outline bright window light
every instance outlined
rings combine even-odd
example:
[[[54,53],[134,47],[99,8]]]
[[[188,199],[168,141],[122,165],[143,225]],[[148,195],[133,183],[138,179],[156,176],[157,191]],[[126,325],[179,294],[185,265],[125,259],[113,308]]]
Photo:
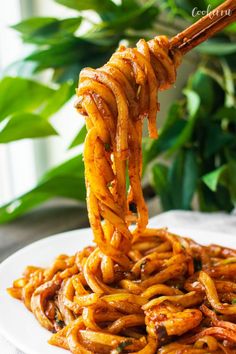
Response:
[[[0,206],[11,199],[23,193],[36,183],[36,178],[33,143],[29,140],[25,140],[8,144],[0,144]],[[6,75],[8,66],[17,60],[22,56],[22,43],[17,33],[9,27],[21,20],[20,1],[18,0],[9,0],[5,1],[0,1],[0,66],[2,75]]]

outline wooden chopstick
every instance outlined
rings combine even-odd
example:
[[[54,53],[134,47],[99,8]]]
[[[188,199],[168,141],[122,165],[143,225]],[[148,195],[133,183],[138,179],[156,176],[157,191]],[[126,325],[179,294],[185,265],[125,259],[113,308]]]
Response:
[[[215,9],[186,29],[172,38],[170,41],[170,50],[173,51],[177,50],[181,52],[181,54],[185,54],[195,47],[215,34],[224,28],[228,25],[236,20],[236,0],[227,0]],[[230,10],[230,15],[228,14]]]

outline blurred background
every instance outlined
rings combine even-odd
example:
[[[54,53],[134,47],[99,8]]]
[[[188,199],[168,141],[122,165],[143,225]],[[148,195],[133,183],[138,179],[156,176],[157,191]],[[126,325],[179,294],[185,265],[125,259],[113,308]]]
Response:
[[[84,123],[73,107],[74,96],[80,70],[85,66],[97,67],[106,62],[120,43],[132,46],[141,38],[149,39],[159,34],[165,34],[171,37],[223,2],[216,0],[176,0],[147,0],[8,0],[0,3],[0,184],[0,245],[3,258],[21,245],[50,234],[87,225],[82,153],[85,132]],[[143,188],[151,215],[167,210],[175,209],[231,212],[234,208],[236,196],[236,111],[235,103],[236,29],[235,22],[212,39],[201,45],[186,56],[179,71],[176,84],[171,90],[160,94],[161,112],[158,118],[160,137],[156,142],[144,136],[143,141],[144,163]]]

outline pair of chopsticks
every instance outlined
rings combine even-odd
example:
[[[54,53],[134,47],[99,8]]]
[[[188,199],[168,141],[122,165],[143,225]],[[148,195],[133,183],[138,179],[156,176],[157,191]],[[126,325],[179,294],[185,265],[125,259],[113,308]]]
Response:
[[[177,50],[181,52],[181,54],[185,54],[195,47],[215,34],[224,28],[228,25],[236,20],[236,0],[228,0],[223,2],[220,6],[210,12],[195,23],[180,33],[173,37],[170,41],[170,51],[173,52]]]

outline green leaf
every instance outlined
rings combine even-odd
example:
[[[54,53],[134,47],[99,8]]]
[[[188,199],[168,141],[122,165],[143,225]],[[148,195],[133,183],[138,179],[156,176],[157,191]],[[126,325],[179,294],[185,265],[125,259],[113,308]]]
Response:
[[[230,193],[231,200],[235,207],[236,203],[236,177],[235,179],[236,173],[236,160],[230,159],[228,163],[228,179],[225,184],[228,188]]]
[[[44,48],[36,51],[24,59],[27,61],[31,61],[35,62],[34,72],[38,72],[49,68],[58,70],[56,71],[57,77],[63,75],[65,76],[65,71],[72,71],[72,75],[67,75],[66,80],[71,79],[77,82],[80,70],[85,66],[89,66],[94,67],[104,64],[108,59],[111,54],[111,51],[115,51],[115,47],[109,47],[101,46],[91,43],[87,40],[81,38],[71,37],[52,45],[44,50]],[[54,72],[54,79],[55,77],[55,70]]]
[[[6,124],[3,120],[3,128],[0,127],[0,143],[7,143],[21,139],[30,138],[36,138],[57,135],[57,133],[50,123],[41,116],[36,114],[28,113],[17,113],[6,119]]]
[[[204,109],[205,112],[210,112],[212,109],[214,102],[214,95],[215,95],[214,91],[213,82],[212,78],[207,75],[200,69],[199,68],[191,77],[190,82],[191,90],[195,92],[199,95],[201,102],[201,109],[205,108]]]
[[[69,149],[70,149],[76,146],[80,145],[84,143],[84,141],[87,131],[85,124],[80,130],[78,134],[77,134],[69,147]]]
[[[130,11],[136,9],[138,6],[138,4],[136,0],[122,0],[121,2],[121,6],[122,10],[126,11]]]
[[[207,174],[202,177],[203,182],[206,184],[211,191],[215,192],[217,188],[218,183],[219,183],[221,178],[223,175],[227,170],[227,165],[222,165],[222,166],[211,172]]]
[[[131,345],[132,343],[132,341],[128,340],[122,342],[115,348],[115,352],[118,354],[118,353],[122,353],[126,347]]]
[[[228,191],[225,187],[218,184],[216,192],[212,192],[204,183],[200,183],[202,184],[199,184],[198,193],[200,208],[202,211],[209,212],[223,210],[227,212],[231,212],[234,207],[230,199],[230,195]]]
[[[72,95],[74,90],[74,85],[71,81],[62,85],[56,90],[52,89],[41,84],[30,80],[21,78],[5,77],[0,83],[0,122],[3,121],[0,130],[0,143],[5,143],[16,140],[27,138],[45,137],[58,134],[46,119],[60,109],[69,99]]]
[[[222,67],[224,76],[225,88],[225,105],[226,107],[230,107],[235,105],[235,88],[234,81],[233,72],[230,66],[224,58],[220,60]]]
[[[157,5],[157,1],[155,0],[150,0],[145,2],[142,6],[138,6],[134,7],[128,11],[124,11],[122,7],[121,5],[122,16],[121,14],[118,18],[117,16],[116,23],[114,20],[111,24],[112,26],[117,25],[121,28],[125,29],[130,28],[137,30],[141,30],[148,29],[152,28],[152,27],[156,20],[159,13],[159,8],[155,5]]]
[[[5,118],[11,114],[23,112],[28,113],[32,113],[36,109],[43,105],[54,91],[48,87],[33,81],[26,79],[20,78],[6,77],[0,81],[0,122]]]
[[[171,152],[175,150],[179,141],[180,137],[185,130],[188,123],[184,120],[182,119],[177,121],[171,126],[167,129],[166,129],[160,134],[160,138],[157,141],[156,148],[156,152],[158,153],[171,150]]]
[[[194,194],[197,188],[198,176],[198,172],[197,157],[196,153],[192,150],[187,150],[185,153],[185,161],[183,170],[182,191],[182,203],[183,209],[191,209],[191,202]]]
[[[43,193],[31,191],[13,200],[9,203],[1,207],[0,208],[0,224],[2,224],[10,221],[24,214],[35,207],[46,201],[50,199],[50,195],[47,193]]]
[[[78,84],[77,83],[80,71],[82,69],[82,65],[78,62],[78,63],[73,64],[65,66],[64,68],[63,66],[54,69],[53,76],[52,80],[60,84],[63,83],[70,81],[73,81],[74,85],[74,86]],[[41,70],[39,66],[37,70]]]
[[[233,122],[236,122],[236,108],[234,107],[227,107],[223,106],[215,113],[215,117],[218,119],[223,120],[221,119],[226,119]]]
[[[157,194],[160,196],[162,207],[165,210],[169,210],[172,208],[172,204],[171,197],[169,193],[168,182],[168,167],[162,164],[158,163],[157,163],[153,166],[152,171],[152,179],[151,183],[153,186]]]
[[[51,68],[64,67],[73,63],[79,60],[86,54],[82,51],[88,49],[89,45],[84,41],[74,37],[65,41],[62,43],[57,43],[45,49],[36,51],[24,59],[24,60],[37,62],[36,71],[42,70],[47,68]]]
[[[168,177],[169,181],[169,187],[172,198],[173,204],[173,208],[178,209],[182,209],[187,210],[191,209],[191,202],[195,191],[197,187],[198,175],[198,168],[196,158],[196,153],[192,150],[180,150],[177,155],[169,171]]]
[[[55,177],[59,175],[62,176],[67,175],[71,175],[84,179],[84,166],[82,153],[64,162],[58,166],[57,166],[46,172],[42,178],[40,179],[40,183],[42,183]]]
[[[204,150],[203,155],[204,153],[204,158],[208,158],[215,154],[219,152],[223,149],[235,142],[235,138],[234,134],[231,134],[226,131],[223,130],[219,124],[217,124],[209,122],[210,123],[206,125],[204,133],[204,143],[202,143],[203,148]]]
[[[172,204],[172,208],[175,209],[181,209],[182,203],[183,188],[182,187],[183,174],[184,162],[184,154],[183,150],[180,150],[177,154],[170,167],[168,175],[169,185],[170,189],[169,193],[171,194]]]
[[[188,118],[187,122],[181,132],[177,137],[174,144],[173,145],[168,152],[172,153],[177,150],[181,147],[185,145],[191,138],[192,134],[194,130],[196,121],[198,117],[198,112],[200,105],[200,99],[199,95],[195,92],[191,90],[187,89],[183,91],[187,98],[187,110],[189,115]]]
[[[162,164],[158,163],[155,164],[152,169],[152,184],[156,192],[160,197],[162,206],[164,210],[177,209],[182,209],[187,210],[191,209],[191,204],[193,196],[197,188],[198,176],[198,168],[196,158],[196,153],[192,150],[180,150],[177,155],[170,168]]]
[[[179,0],[171,1],[167,0],[163,2],[166,3],[166,8],[169,10],[170,14],[169,14],[171,18],[179,16],[192,22],[193,22],[194,18],[192,16],[192,11],[196,4],[195,4],[190,0]],[[201,8],[201,6],[202,0],[199,0],[198,3],[198,7]]]
[[[84,178],[83,178],[76,176],[67,175],[64,175],[60,176],[56,176],[51,179],[49,179],[43,183],[39,184],[36,191],[39,191],[44,193],[48,193],[51,197],[58,196],[74,199],[81,201],[85,201],[85,196],[86,196],[84,184]]]
[[[152,183],[156,190],[157,194],[160,194],[166,189],[167,185],[167,179],[168,167],[163,164],[159,163],[156,163],[153,167],[152,169],[153,175]]]
[[[178,101],[175,101],[171,106],[168,112],[167,117],[164,123],[164,125],[161,131],[161,134],[163,134],[171,128],[174,123],[182,118],[184,113],[183,114],[183,109],[181,105]]]
[[[212,9],[220,5],[221,3],[222,5],[222,0],[204,0],[204,1],[207,6],[210,5],[211,5],[211,9]]]
[[[54,0],[58,3],[67,7],[72,8],[79,11],[88,10],[93,10],[99,13],[109,12],[116,11],[117,7],[111,0],[88,0],[84,1],[78,0]]]
[[[159,8],[156,6],[157,2],[156,0],[150,0],[141,5],[131,6],[125,9],[124,9],[122,3],[118,10],[117,15],[112,17],[109,21],[104,21],[98,24],[95,28],[97,32],[104,36],[106,34],[111,37],[117,35],[117,31],[121,32],[123,38],[123,31],[127,31],[129,29],[138,30],[151,29],[159,13]],[[140,36],[136,39],[138,40]]]
[[[228,43],[224,41],[223,42],[219,42],[211,40],[203,43],[196,48],[200,53],[208,54],[212,55],[221,56],[228,55],[236,52],[236,43]]]
[[[43,117],[47,118],[51,116],[56,112],[63,106],[64,106],[67,101],[71,98],[75,91],[74,84],[73,82],[66,82],[62,84],[61,84],[59,88],[52,93],[49,98],[40,112],[40,113]]]
[[[183,112],[181,105],[176,101],[170,108],[165,122],[158,139],[154,140],[147,139],[143,141],[143,156],[144,172],[147,165],[161,153],[167,151],[173,146],[186,125],[186,121],[182,120]]]
[[[85,202],[86,192],[84,178],[84,169],[82,157],[83,156],[79,155],[58,166],[47,172],[40,181],[37,186],[27,193],[17,198],[0,208],[0,224],[14,219],[27,212],[38,205],[50,199],[58,196],[68,198],[74,199],[81,202]]]
[[[225,28],[225,31],[235,33],[236,31],[236,23],[234,23],[236,22],[232,23]]]
[[[192,117],[196,116],[197,113],[200,105],[200,99],[199,95],[195,92],[191,90],[187,89],[184,89],[183,92],[187,98],[187,106],[190,117]]]
[[[14,219],[24,214],[38,205],[45,201],[55,197],[62,197],[74,199],[85,202],[85,188],[83,184],[83,180],[77,177],[69,176],[57,176],[41,185],[40,185],[33,189],[29,192],[23,195],[4,206],[0,208],[0,223],[4,223]]]
[[[11,27],[16,30],[22,33],[22,34],[31,35],[36,32],[40,30],[40,29],[55,23],[57,20],[56,18],[48,17],[32,17],[28,19],[27,19],[12,26]]]
[[[11,27],[22,33],[24,40],[34,43],[48,43],[47,39],[58,39],[63,36],[64,37],[73,33],[77,30],[81,23],[82,19],[81,17],[71,18],[59,20],[59,19],[47,17],[37,17],[33,18],[30,18],[19,23]]]

